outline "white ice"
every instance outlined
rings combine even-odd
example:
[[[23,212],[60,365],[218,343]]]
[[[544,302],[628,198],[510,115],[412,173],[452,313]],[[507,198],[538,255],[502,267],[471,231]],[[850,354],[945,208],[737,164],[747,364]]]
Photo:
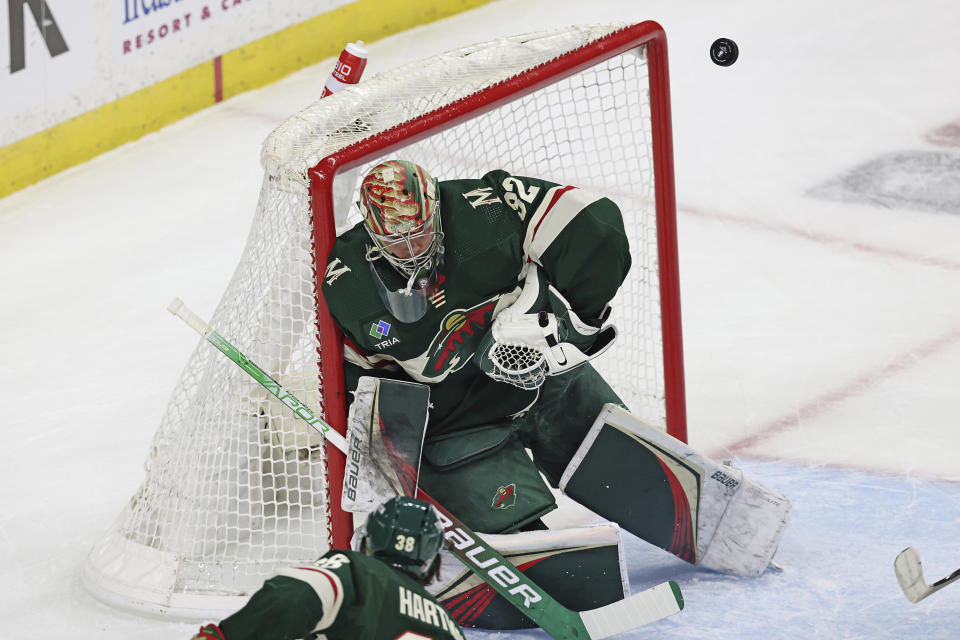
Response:
[[[821,638],[954,639],[960,617],[960,585],[909,604],[893,579],[892,558],[908,544],[919,547],[929,582],[960,566],[960,451],[958,374],[960,370],[960,139],[930,135],[946,125],[960,126],[960,5],[953,0],[776,2],[753,0],[723,2],[500,0],[468,13],[370,44],[369,74],[475,41],[574,23],[653,19],[666,27],[670,46],[689,438],[702,452],[735,462],[794,501],[794,517],[776,558],[785,570],[750,580],[702,572],[632,539],[627,549],[634,590],[673,577],[685,591],[686,610],[628,637],[729,640]],[[113,610],[89,597],[77,579],[85,556],[141,481],[147,450],[174,382],[195,344],[195,336],[164,311],[168,300],[179,295],[204,317],[213,311],[241,252],[260,186],[259,144],[276,124],[317,97],[333,63],[330,59],[258,91],[245,93],[0,201],[0,385],[3,443],[0,458],[0,639],[150,640],[190,637],[197,625],[136,617]],[[892,157],[892,173],[873,174],[886,188],[923,194],[927,205],[813,195],[859,166]],[[722,35],[738,41],[741,60],[727,69],[708,60],[709,44]],[[939,156],[946,164],[897,178],[903,155]],[[535,631],[502,636],[543,638]],[[502,634],[469,632],[475,638]]]

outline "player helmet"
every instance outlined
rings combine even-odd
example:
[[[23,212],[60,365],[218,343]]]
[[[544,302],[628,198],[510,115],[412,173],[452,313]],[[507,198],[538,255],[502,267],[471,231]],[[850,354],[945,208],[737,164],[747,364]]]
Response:
[[[405,160],[389,160],[372,168],[361,183],[359,204],[369,233],[377,248],[368,258],[372,260],[380,256],[411,279],[427,277],[438,265],[443,248],[442,241],[443,237],[439,212],[439,191],[437,181],[421,166]]]
[[[366,524],[366,542],[365,549],[368,554],[418,579],[425,577],[430,570],[442,544],[443,530],[438,514],[431,505],[423,501],[407,497],[395,497],[385,502],[368,517]]]

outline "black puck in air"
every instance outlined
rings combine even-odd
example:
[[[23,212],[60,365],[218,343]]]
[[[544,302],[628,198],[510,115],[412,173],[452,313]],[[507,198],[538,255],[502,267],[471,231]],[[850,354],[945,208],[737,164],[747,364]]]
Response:
[[[738,46],[732,39],[726,38],[719,38],[712,43],[710,50],[710,58],[717,65],[726,67],[732,65],[737,61],[739,53]]]

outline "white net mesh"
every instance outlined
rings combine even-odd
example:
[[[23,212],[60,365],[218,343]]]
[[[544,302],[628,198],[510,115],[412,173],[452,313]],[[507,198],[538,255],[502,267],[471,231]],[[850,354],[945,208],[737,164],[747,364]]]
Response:
[[[235,365],[202,341],[184,369],[149,453],[146,478],[110,534],[93,551],[83,573],[86,585],[103,599],[128,608],[202,619],[230,611],[280,565],[314,558],[326,548],[328,537],[326,505],[328,491],[339,491],[338,478],[328,482],[322,441]],[[303,401],[323,412],[318,356],[324,357],[317,335],[316,276],[308,171],[325,157],[349,145],[387,131],[402,131],[405,122],[488,88],[621,29],[625,25],[603,25],[508,38],[459,50],[381,74],[314,104],[288,119],[264,143],[261,159],[265,169],[260,202],[241,261],[210,322],[216,330]],[[624,211],[634,262],[630,277],[612,304],[621,338],[597,365],[635,412],[654,424],[664,425],[664,391],[648,78],[643,49],[634,49],[388,154],[420,163],[441,180],[479,176],[493,168],[587,188],[610,196]],[[370,157],[355,169],[337,174],[331,183],[340,229],[351,221],[358,177],[385,156]]]

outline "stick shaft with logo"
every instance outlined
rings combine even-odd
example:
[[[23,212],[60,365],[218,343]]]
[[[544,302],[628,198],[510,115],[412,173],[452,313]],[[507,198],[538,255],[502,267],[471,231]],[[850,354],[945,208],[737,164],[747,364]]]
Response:
[[[433,504],[441,516],[445,531],[445,543],[447,548],[488,584],[556,640],[598,640],[645,625],[678,612],[683,608],[683,599],[678,586],[674,581],[665,582],[623,600],[590,611],[576,612],[563,606],[517,569],[498,552],[421,489],[416,488],[416,496]],[[346,455],[347,445],[344,437],[250,360],[185,305],[178,297],[167,306],[170,312],[184,321],[261,385]],[[408,469],[401,468],[403,460],[395,460],[397,475],[408,475]]]

